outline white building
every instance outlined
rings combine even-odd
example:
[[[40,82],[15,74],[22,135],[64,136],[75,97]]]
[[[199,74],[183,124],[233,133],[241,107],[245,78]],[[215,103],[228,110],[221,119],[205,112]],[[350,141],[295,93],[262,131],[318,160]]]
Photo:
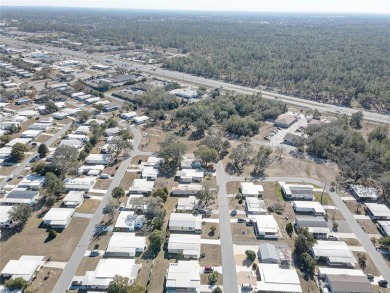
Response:
[[[147,211],[149,204],[153,199],[152,197],[146,197],[141,194],[130,194],[125,207],[125,210],[131,211],[135,211],[138,213],[144,213]]]
[[[379,231],[381,231],[384,236],[390,236],[390,221],[378,221],[377,224],[377,229],[378,227]]]
[[[295,269],[284,269],[280,268],[278,264],[259,263],[258,268],[258,274],[260,278],[260,281],[257,281],[257,292],[266,292],[289,293],[301,293],[302,289],[300,283],[299,277]]]
[[[94,177],[84,177],[82,178],[68,178],[64,179],[64,184],[65,188],[69,191],[73,190],[76,191],[88,191],[92,188],[96,181],[96,178]]]
[[[40,130],[45,131],[49,130],[49,129],[51,126],[52,125],[48,123],[44,123],[36,122],[37,123],[30,124],[28,127],[29,130]]]
[[[169,223],[169,230],[172,231],[190,232],[201,233],[202,225],[202,217],[201,215],[197,215],[182,213],[171,213]]]
[[[295,220],[295,227],[298,228],[303,227],[303,228],[307,227],[310,234],[311,233],[312,234],[314,238],[324,239],[328,238],[329,233],[330,235],[330,229],[329,231],[328,225],[324,217],[320,216],[297,215],[296,215]]]
[[[45,215],[43,218],[43,223],[46,225],[52,227],[50,228],[64,229],[67,227],[71,220],[75,212],[75,209],[67,208],[51,208]]]
[[[89,137],[87,135],[75,134],[70,134],[66,137],[70,140],[77,140],[83,142],[87,142],[89,141]]]
[[[256,215],[264,215],[268,213],[267,210],[264,200],[262,200],[256,197],[246,197],[245,200],[246,210],[247,214]]]
[[[1,272],[1,276],[5,278],[11,278],[15,279],[20,277],[29,282],[33,279],[37,271],[41,268],[44,256],[35,256],[23,255],[17,260],[10,260],[6,265]]]
[[[130,283],[133,283],[136,279],[139,272],[143,264],[135,264],[135,259],[124,259],[108,258],[106,259],[101,259],[96,267],[95,271],[87,271],[83,279],[82,280],[81,285],[87,289],[95,289],[106,290],[116,274],[129,279]]]
[[[59,146],[64,146],[64,145],[73,147],[77,149],[80,149],[83,145],[84,143],[83,142],[79,140],[64,139],[60,142]]]
[[[89,132],[89,126],[80,126],[75,130],[74,134],[85,135],[87,135]]]
[[[133,112],[122,113],[121,116],[121,118],[126,120],[130,120],[137,116],[136,112],[133,111]]]
[[[183,169],[177,171],[175,176],[180,183],[186,183],[197,182],[201,182],[204,176],[204,172],[203,171],[199,171],[195,169]]]
[[[379,194],[377,190],[377,189],[360,185],[350,185],[350,189],[353,195],[358,199],[364,201],[377,201],[378,197],[379,199]]]
[[[9,217],[9,213],[12,209],[14,207],[10,206],[6,206],[0,205],[0,228],[10,228],[13,226],[13,222],[12,221]]]
[[[112,157],[110,154],[89,154],[86,159],[85,162],[87,164],[93,164],[106,165],[110,164]]]
[[[194,99],[198,98],[198,94],[196,90],[188,89],[175,89],[171,91],[170,90],[170,94],[177,95],[175,96],[181,97],[187,99]]]
[[[6,144],[7,147],[11,147],[18,143],[20,143],[26,145],[31,142],[32,139],[30,138],[16,138],[14,139],[13,139]]]
[[[131,232],[135,231],[135,229],[140,229],[143,227],[145,220],[145,216],[143,215],[137,215],[132,211],[121,211],[119,214],[118,218],[115,225],[115,228],[120,230],[121,231],[126,232],[130,231]]]
[[[144,115],[139,117],[135,117],[131,120],[133,121],[135,125],[140,125],[148,122],[149,121],[149,117]]]
[[[314,256],[317,260],[321,258],[325,258],[329,266],[354,266],[357,262],[352,252],[344,241],[331,241],[317,240],[317,243],[312,247],[312,251]]]
[[[298,199],[309,200],[313,200],[314,198],[314,187],[311,185],[292,184],[288,184],[281,182],[280,184],[282,188],[283,193],[286,199],[293,200]]]
[[[293,201],[292,203],[294,211],[298,213],[307,213],[315,215],[319,215],[323,216],[326,212],[320,202],[314,201]]]
[[[129,191],[131,192],[129,193],[145,194],[151,194],[154,188],[154,183],[153,181],[149,181],[145,179],[134,179],[133,183]]]
[[[250,216],[249,218],[253,220],[254,222],[255,233],[258,238],[273,239],[277,239],[281,237],[278,225],[276,221],[273,216],[274,215],[257,215],[255,216]]]
[[[241,182],[240,185],[240,189],[242,196],[247,197],[261,197],[263,193],[264,190],[262,185],[256,185],[252,182]]]
[[[192,212],[194,208],[198,201],[195,196],[191,196],[187,197],[179,198],[178,201],[176,208],[176,211],[179,212]]]
[[[176,187],[172,187],[171,194],[173,196],[184,196],[195,195],[202,189],[202,185],[200,184],[178,184],[178,186]]]
[[[370,203],[366,203],[366,210],[373,220],[390,220],[390,209],[384,204]]]
[[[143,167],[141,178],[144,179],[149,180],[153,180],[153,181],[157,179],[158,175],[158,170],[152,167],[145,167],[144,169]]]
[[[134,257],[138,254],[140,254],[144,252],[146,245],[146,237],[139,237],[135,235],[135,233],[118,232],[114,232],[111,237],[108,244],[107,248],[105,252],[105,256],[110,257],[110,256],[123,257]]]
[[[32,206],[35,202],[39,196],[39,190],[29,190],[26,188],[14,188],[14,189],[7,193],[4,197],[0,198],[0,205],[13,205],[28,204]]]
[[[153,156],[149,156],[147,160],[148,161],[140,163],[144,166],[147,166],[155,168],[160,168],[160,166],[164,163],[164,159],[162,158],[155,157]]]
[[[66,119],[69,115],[69,114],[65,112],[61,112],[60,111],[53,113],[52,116],[54,119],[61,120]]]
[[[176,292],[180,291],[191,292],[200,292],[200,282],[201,268],[198,262],[193,260],[189,261],[180,261],[180,260],[176,263],[170,263],[167,271],[166,278],[166,288],[167,292]]]
[[[18,183],[17,187],[20,188],[27,188],[33,190],[37,190],[41,189],[43,185],[45,180],[45,176],[33,175],[29,175],[23,179]]]
[[[168,247],[168,254],[175,254],[182,253],[185,258],[190,258],[199,259],[200,255],[201,245],[201,235],[191,235],[175,234],[171,233],[169,238]]]
[[[21,133],[21,135],[22,138],[29,138],[34,139],[39,136],[42,132],[42,130],[27,130]]]
[[[83,203],[84,199],[84,192],[82,191],[69,191],[65,197],[63,201],[63,203],[66,207],[70,207],[74,208],[79,206]]]
[[[114,128],[109,128],[104,131],[104,135],[107,136],[114,136],[119,134],[121,130],[119,127],[112,127]]]

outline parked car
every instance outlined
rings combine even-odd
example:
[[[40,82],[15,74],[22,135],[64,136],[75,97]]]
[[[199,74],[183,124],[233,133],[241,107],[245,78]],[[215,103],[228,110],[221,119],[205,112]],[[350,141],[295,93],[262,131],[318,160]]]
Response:
[[[388,286],[388,281],[386,280],[379,280],[378,283],[379,286],[385,288]]]
[[[7,182],[8,182],[14,179],[15,177],[15,175],[10,175],[8,179],[7,178]]]
[[[337,236],[331,235],[329,235],[328,238],[328,240],[337,241],[339,240]]]
[[[237,211],[235,210],[234,210],[230,212],[231,217],[232,216],[236,216],[237,215]]]
[[[253,226],[254,225],[254,221],[251,219],[247,221],[246,222],[246,226]]]
[[[19,179],[23,179],[25,177],[22,175],[18,175],[17,178]]]
[[[100,251],[98,249],[93,249],[90,253],[90,255],[91,257],[95,256],[99,256],[100,255]]]
[[[213,272],[213,270],[212,266],[205,266],[204,269],[204,273],[209,273]]]
[[[108,179],[109,177],[109,175],[105,173],[101,173],[99,177],[101,179]]]
[[[369,280],[373,280],[374,278],[375,277],[371,274],[367,274],[368,281]]]
[[[245,219],[243,218],[238,218],[237,221],[239,223],[244,223],[245,221]]]

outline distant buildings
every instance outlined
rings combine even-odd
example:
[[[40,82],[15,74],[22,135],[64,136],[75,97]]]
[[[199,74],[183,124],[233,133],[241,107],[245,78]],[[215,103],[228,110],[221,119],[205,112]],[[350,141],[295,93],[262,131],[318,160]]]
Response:
[[[378,191],[374,188],[368,187],[361,185],[350,185],[350,189],[352,193],[356,198],[357,199],[363,201],[377,201],[379,195]]]

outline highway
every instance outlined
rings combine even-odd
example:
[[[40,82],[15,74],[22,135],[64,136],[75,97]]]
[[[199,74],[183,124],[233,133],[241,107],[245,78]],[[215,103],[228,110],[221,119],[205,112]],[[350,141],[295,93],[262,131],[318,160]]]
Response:
[[[103,63],[108,59],[112,61],[111,65],[114,65],[133,69],[137,69],[145,73],[160,77],[164,79],[169,79],[179,81],[187,84],[207,86],[213,88],[218,88],[222,87],[224,90],[235,91],[240,93],[251,94],[261,93],[264,98],[282,101],[297,107],[304,108],[316,109],[322,112],[327,112],[335,114],[346,114],[349,116],[359,110],[334,105],[321,103],[317,102],[279,94],[228,83],[222,81],[214,80],[174,71],[167,70],[160,68],[153,70],[156,66],[145,65],[138,63],[120,59],[99,55],[91,55],[81,51],[73,51],[68,49],[31,43],[0,36],[0,42],[5,44],[37,49],[38,50],[45,50],[64,55],[77,59],[86,60],[90,62]],[[363,110],[364,119],[374,122],[381,123],[389,123],[390,119],[390,115],[382,114],[374,112]]]

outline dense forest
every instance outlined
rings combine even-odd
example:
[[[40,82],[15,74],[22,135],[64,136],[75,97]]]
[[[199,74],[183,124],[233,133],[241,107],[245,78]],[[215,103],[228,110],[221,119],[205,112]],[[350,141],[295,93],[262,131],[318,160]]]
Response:
[[[49,32],[58,31],[68,33],[69,39],[92,45],[108,45],[146,47],[164,51],[174,47],[186,55],[165,59],[163,66],[170,69],[228,81],[234,83],[271,90],[298,97],[351,107],[357,103],[364,108],[382,112],[390,112],[390,60],[389,56],[390,36],[388,16],[350,15],[346,16],[269,14],[200,13],[140,11],[49,9],[5,8],[2,12],[2,18],[19,20],[18,26],[20,30],[28,32]]]

